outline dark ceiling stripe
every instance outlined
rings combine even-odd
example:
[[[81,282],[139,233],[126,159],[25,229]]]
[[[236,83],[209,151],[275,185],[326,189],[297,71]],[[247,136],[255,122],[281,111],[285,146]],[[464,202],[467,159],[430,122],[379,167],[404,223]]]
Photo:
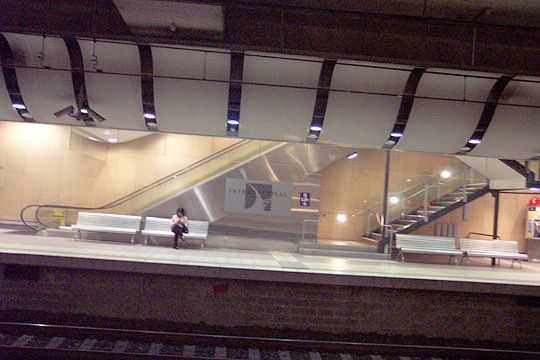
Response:
[[[231,55],[230,74],[229,91],[227,115],[227,135],[237,136],[238,134],[240,123],[240,113],[241,101],[244,60],[244,54],[239,52],[232,52]]]
[[[77,114],[84,123],[89,126],[95,126],[95,123],[89,115],[85,114],[81,114],[81,109],[88,109],[89,105],[87,95],[84,76],[84,68],[82,52],[78,41],[72,37],[64,37],[63,39],[67,48],[70,60],[72,81],[77,109]]]
[[[399,141],[402,136],[392,136],[392,134],[403,134],[410,116],[416,93],[421,78],[425,72],[426,68],[414,68],[411,72],[405,86],[403,94],[401,96],[401,102],[395,123],[387,142],[384,147],[387,148],[393,148]]]
[[[476,128],[468,141],[464,146],[460,153],[466,153],[475,148],[482,139],[492,120],[497,106],[501,96],[508,83],[512,80],[513,76],[505,76],[500,77],[495,83],[491,89],[486,100],[482,113],[478,122]],[[470,143],[471,139],[473,141],[477,140],[478,142],[474,143]]]
[[[157,130],[158,123],[155,110],[154,97],[153,70],[153,62],[151,45],[138,45],[140,59],[141,73],[141,88],[143,112],[143,116],[146,125],[149,130]]]
[[[27,122],[36,122],[34,120],[28,111],[20,90],[14,66],[15,64],[15,60],[9,43],[3,34],[0,34],[0,65],[1,65],[5,83],[12,105],[21,105],[25,108],[14,108],[22,119]]]
[[[321,130],[323,127],[324,120],[327,107],[330,90],[331,82],[336,63],[336,60],[331,60],[325,59],[322,64],[318,82],[318,86],[314,108],[311,124],[306,138],[311,141],[317,141],[320,135]]]

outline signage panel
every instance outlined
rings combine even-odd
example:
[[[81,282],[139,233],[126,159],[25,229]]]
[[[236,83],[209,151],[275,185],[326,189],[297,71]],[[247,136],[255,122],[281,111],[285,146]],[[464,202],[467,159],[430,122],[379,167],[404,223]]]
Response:
[[[225,190],[225,211],[230,212],[259,214],[276,215],[289,215],[291,204],[292,184],[280,182],[256,181],[240,179],[226,179]]]

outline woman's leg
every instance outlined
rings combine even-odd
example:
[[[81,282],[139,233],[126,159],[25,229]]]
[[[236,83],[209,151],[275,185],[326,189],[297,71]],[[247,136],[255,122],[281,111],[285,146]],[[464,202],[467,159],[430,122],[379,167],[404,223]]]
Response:
[[[174,234],[174,239],[173,248],[178,248],[178,238],[181,233],[182,229],[181,228],[178,224],[175,224],[172,229],[172,231],[175,235]]]

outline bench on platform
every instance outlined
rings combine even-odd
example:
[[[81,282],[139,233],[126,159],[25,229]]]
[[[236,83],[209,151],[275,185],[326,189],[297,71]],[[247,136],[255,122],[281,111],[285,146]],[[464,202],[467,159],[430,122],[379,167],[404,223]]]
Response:
[[[117,234],[122,234],[131,235],[131,243],[134,243],[134,239],[137,232],[139,231],[140,227],[141,216],[111,214],[84,212],[79,212],[78,214],[77,223],[71,226],[71,229],[77,230],[77,234],[74,239],[81,239],[81,232],[91,232]]]
[[[521,269],[522,267],[522,260],[528,260],[527,254],[519,253],[517,241],[501,240],[485,240],[464,238],[460,240],[461,244],[461,250],[463,254],[462,262],[464,260],[468,261],[470,257],[482,257],[498,259],[512,259],[511,267],[513,267],[515,261],[519,262]]]
[[[456,256],[461,256],[463,252],[456,250],[455,243],[455,239],[448,237],[426,236],[420,235],[400,234],[396,234],[396,247],[398,250],[398,256],[402,262],[405,260],[404,253],[412,253],[430,255],[445,255],[449,256],[449,264],[453,259],[455,264],[457,264]]]
[[[171,224],[170,219],[151,217],[146,217],[144,229],[140,233],[146,237],[144,241],[145,245],[148,243],[148,237],[152,236],[165,237],[174,237],[174,234],[171,230]],[[201,248],[204,248],[204,241],[208,236],[208,231],[209,223],[206,221],[202,221],[188,220],[188,228],[189,232],[182,235],[186,239],[197,239],[201,240]]]

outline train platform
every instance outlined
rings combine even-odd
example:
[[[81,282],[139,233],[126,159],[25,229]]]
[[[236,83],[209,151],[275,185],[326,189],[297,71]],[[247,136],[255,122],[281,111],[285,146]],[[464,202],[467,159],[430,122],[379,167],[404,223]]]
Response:
[[[229,279],[351,286],[362,286],[392,288],[526,295],[540,295],[540,263],[524,262],[522,268],[509,266],[511,262],[502,260],[498,266],[489,266],[489,259],[473,259],[469,265],[448,265],[441,258],[438,263],[424,263],[412,258],[412,262],[402,263],[392,260],[326,257],[274,251],[254,251],[208,248],[202,249],[186,248],[174,249],[170,247],[97,241],[76,241],[70,238],[34,236],[7,229],[0,229],[0,263],[126,272]]]

